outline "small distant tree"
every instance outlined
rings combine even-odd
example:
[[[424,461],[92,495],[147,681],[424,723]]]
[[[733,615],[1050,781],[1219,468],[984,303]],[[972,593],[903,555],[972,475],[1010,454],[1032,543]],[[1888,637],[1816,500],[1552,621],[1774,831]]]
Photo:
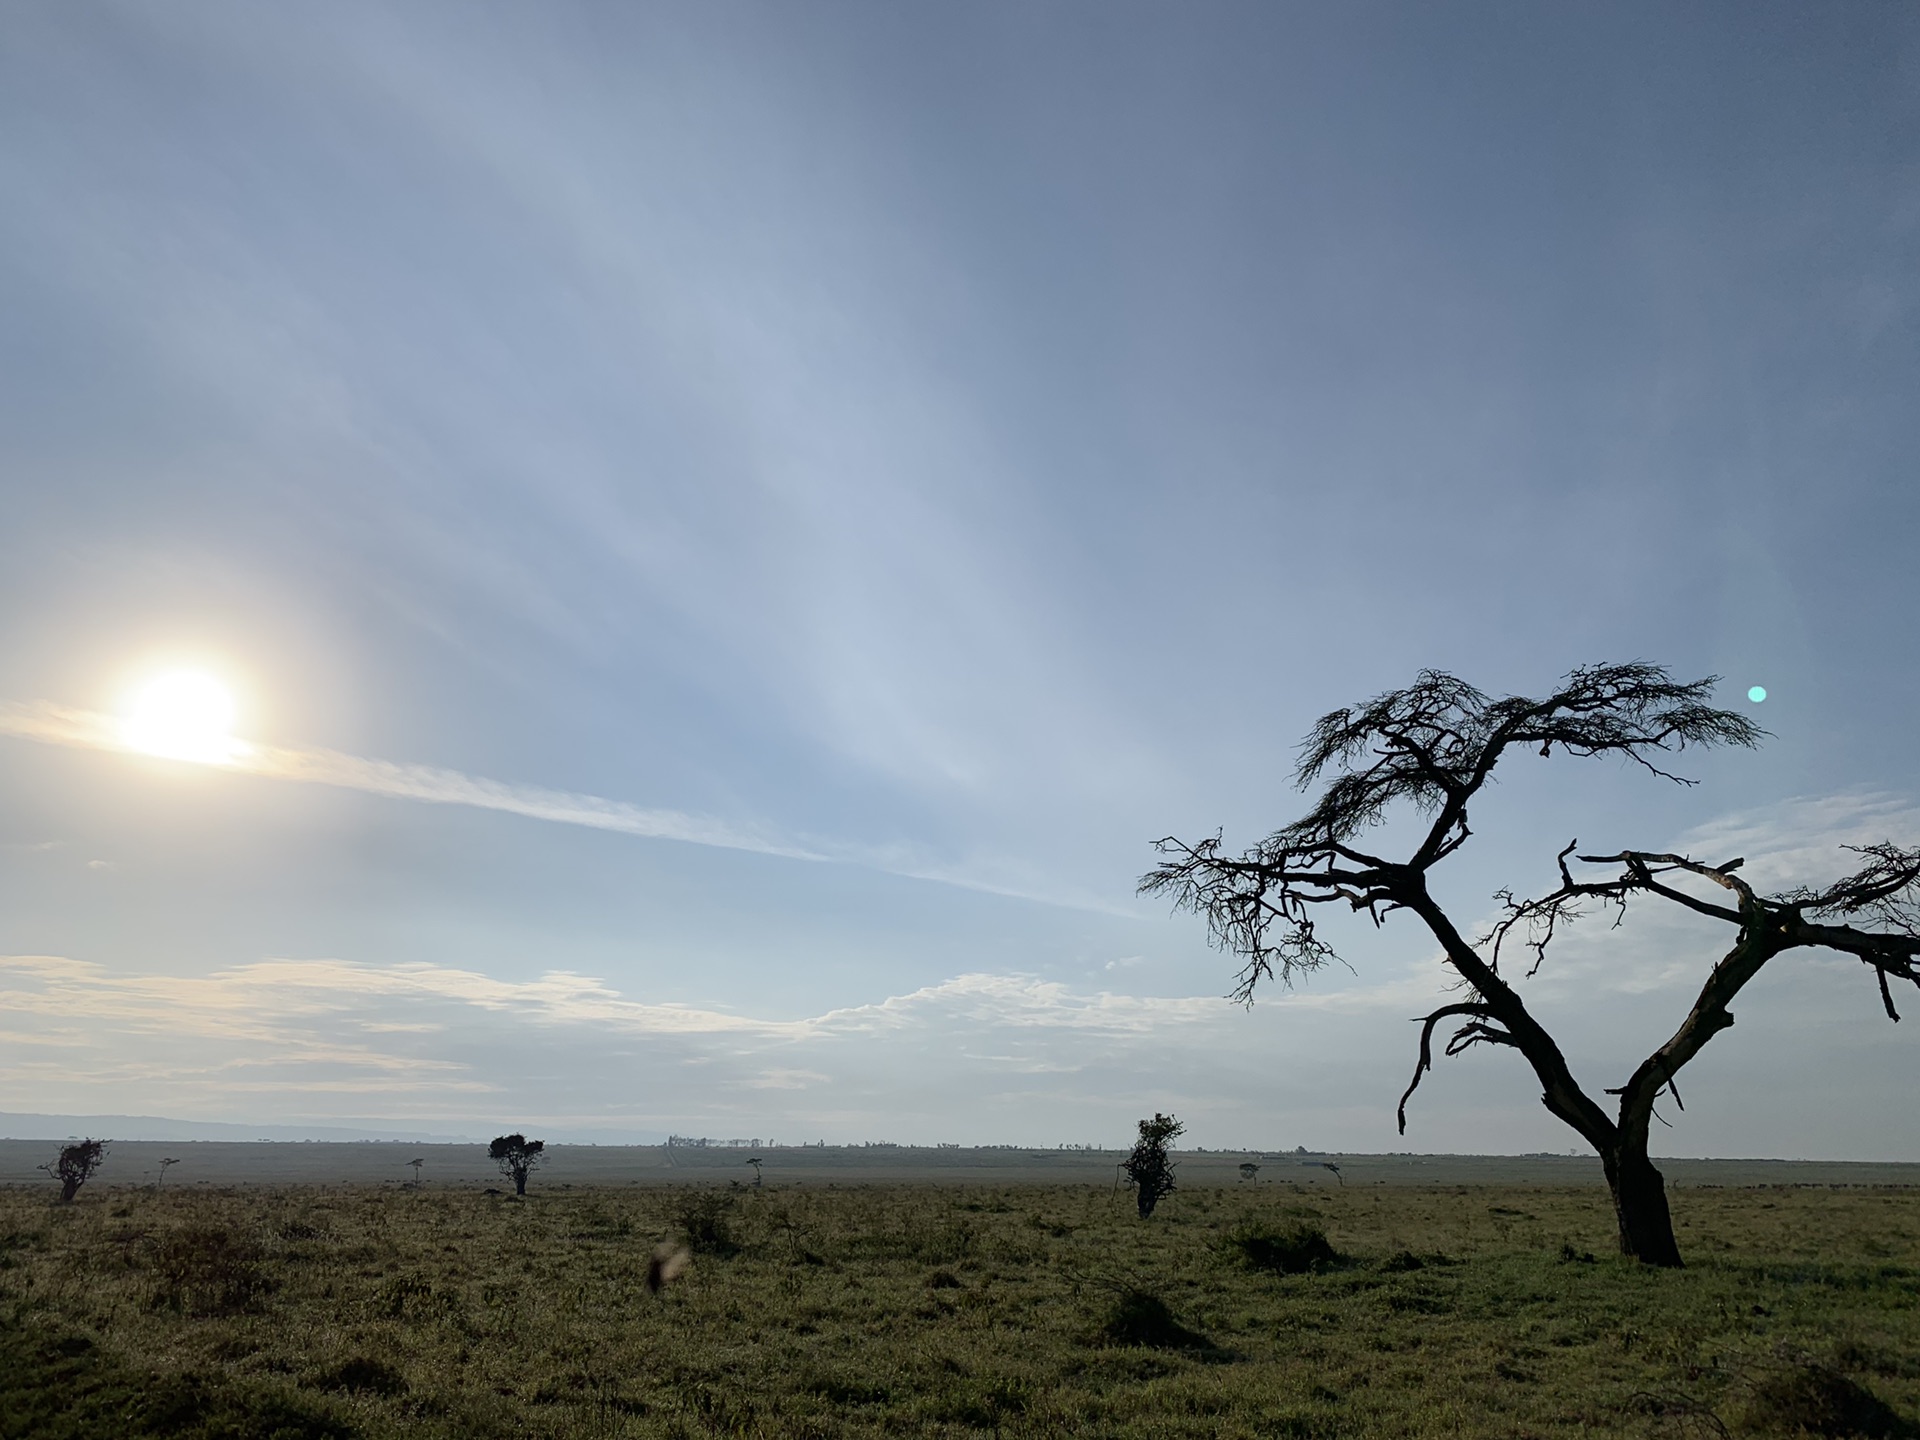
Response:
[[[515,1133],[494,1138],[489,1148],[489,1156],[495,1162],[503,1176],[513,1181],[516,1195],[524,1196],[529,1175],[541,1161],[544,1151],[544,1140],[528,1140],[523,1134]]]
[[[762,1173],[763,1157],[755,1156],[748,1159],[745,1163],[754,1168],[755,1174],[754,1186],[758,1187],[762,1185],[763,1178]]]
[[[1256,1180],[1260,1167],[1257,1163],[1249,1162],[1242,1162],[1238,1168],[1242,1180],[1251,1182]]]
[[[1160,1200],[1175,1191],[1174,1163],[1169,1153],[1169,1144],[1184,1132],[1184,1124],[1171,1116],[1157,1113],[1152,1119],[1138,1121],[1139,1140],[1120,1167],[1135,1195],[1138,1212],[1141,1219],[1150,1218]]]
[[[61,1185],[60,1203],[72,1203],[79,1190],[96,1172],[104,1160],[107,1142],[89,1137],[63,1147],[56,1160],[40,1167]]]
[[[162,1188],[167,1170],[172,1166],[180,1163],[179,1157],[164,1157],[158,1161],[158,1172],[155,1183],[156,1192]]]

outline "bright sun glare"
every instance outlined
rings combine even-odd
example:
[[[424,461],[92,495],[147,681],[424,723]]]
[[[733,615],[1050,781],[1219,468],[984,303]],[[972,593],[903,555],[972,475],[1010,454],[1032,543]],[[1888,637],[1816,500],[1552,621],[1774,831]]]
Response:
[[[156,756],[205,764],[228,764],[244,754],[247,747],[230,733],[237,713],[233,692],[217,678],[203,671],[182,670],[162,674],[145,683],[134,695],[123,728],[123,738],[128,747]]]

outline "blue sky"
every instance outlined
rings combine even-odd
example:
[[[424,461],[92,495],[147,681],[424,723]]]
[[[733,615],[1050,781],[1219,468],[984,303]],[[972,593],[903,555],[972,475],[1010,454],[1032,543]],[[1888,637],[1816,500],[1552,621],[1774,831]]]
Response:
[[[1493,690],[1540,691],[1575,663],[1640,657],[1766,689],[1764,750],[1695,760],[1688,792],[1603,764],[1519,768],[1488,801],[1444,893],[1471,920],[1497,886],[1537,887],[1562,843],[1662,846],[1735,834],[1794,884],[1852,838],[1920,839],[1913,537],[1920,532],[1920,19],[1896,6],[741,5],[185,5],[16,8],[0,61],[0,703],[109,712],[143,666],[204,664],[232,680],[250,741],[398,766],[330,787],[0,735],[0,1110],[754,1135],[1049,1143],[1123,1139],[1140,1113],[1175,1108],[1202,1144],[1501,1150],[1568,1148],[1511,1057],[1474,1055],[1442,1069],[1401,1142],[1391,1129],[1417,1014],[1442,980],[1418,931],[1353,932],[1354,971],[1240,1012],[1198,926],[1131,895],[1162,833],[1256,837],[1293,816],[1292,748],[1315,715],[1441,666]],[[1861,974],[1811,959],[1771,973],[1694,1070],[1676,1152],[1920,1158],[1920,1120],[1896,1099],[1916,1056]],[[1590,1088],[1617,1082],[1678,1017],[1718,938],[1655,921],[1576,943],[1538,992]],[[553,820],[553,791],[632,807],[626,833]]]

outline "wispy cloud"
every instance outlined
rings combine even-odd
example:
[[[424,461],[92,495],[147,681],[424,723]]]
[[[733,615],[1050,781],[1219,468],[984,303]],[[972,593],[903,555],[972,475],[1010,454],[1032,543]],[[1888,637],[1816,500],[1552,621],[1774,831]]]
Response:
[[[220,768],[269,779],[320,785],[433,804],[464,806],[629,835],[810,861],[852,864],[906,877],[1069,908],[1131,914],[1091,895],[1061,893],[1042,876],[1020,873],[984,857],[965,863],[941,862],[907,845],[879,846],[783,835],[770,826],[729,822],[675,810],[645,807],[603,797],[490,779],[440,767],[367,758],[324,748],[298,748],[239,744]],[[126,741],[120,720],[111,715],[44,702],[0,702],[0,735],[74,748],[131,754],[144,753]]]
[[[1748,862],[1744,873],[1751,882],[1765,889],[1825,884],[1858,868],[1861,859],[1844,848],[1886,841],[1907,845],[1920,844],[1920,808],[1911,797],[1860,789],[1827,796],[1802,796],[1761,808],[1732,813],[1691,830],[1681,838],[1680,848],[1714,864],[1742,855]]]
[[[120,1026],[128,1031],[279,1041],[284,1023],[309,1024],[323,1016],[378,1011],[383,1018],[361,1021],[357,1028],[368,1033],[425,1033],[443,1028],[438,1022],[391,1018],[389,1006],[448,1004],[544,1025],[594,1025],[632,1034],[749,1037],[773,1042],[823,1036],[851,1036],[960,1022],[1025,1029],[1037,1028],[1136,1035],[1217,1021],[1238,1012],[1236,1005],[1217,997],[1145,997],[1102,992],[1087,993],[1032,976],[968,973],[901,995],[794,1019],[759,1018],[692,1006],[630,1000],[599,978],[558,970],[524,981],[503,980],[462,968],[425,963],[378,966],[336,959],[271,959],[196,976],[124,975],[92,962],[56,956],[0,956],[0,1007],[18,1016]]]
[[[583,826],[632,835],[812,860],[835,858],[754,827],[743,827],[678,811],[646,808],[605,798],[498,781],[437,767],[370,759],[333,750],[246,745],[223,768],[267,778],[356,790],[375,795],[499,811],[552,822]],[[121,753],[141,753],[125,741],[115,716],[53,705],[49,702],[0,704],[0,734],[51,744]]]
[[[41,1093],[60,1084],[151,1088],[201,1104],[231,1103],[252,1093],[385,1091],[400,1100],[515,1090],[523,1068],[544,1073],[554,1052],[592,1056],[600,1087],[615,1073],[642,1093],[674,1085],[683,1105],[693,1072],[702,1104],[731,1094],[748,1110],[780,1092],[833,1091],[876,1084],[871,1067],[912,1055],[917,1066],[994,1077],[1041,1074],[1068,1076],[1106,1067],[1144,1046],[1164,1055],[1200,1056],[1251,1027],[1240,1009],[1217,997],[1156,997],[1080,991],[1035,976],[970,973],[873,1002],[788,1018],[631,999],[599,978],[556,970],[525,980],[498,979],[466,968],[422,963],[380,966],[335,959],[271,959],[198,975],[136,974],[65,956],[0,956],[0,1006],[20,1035],[0,1068],[0,1080]]]

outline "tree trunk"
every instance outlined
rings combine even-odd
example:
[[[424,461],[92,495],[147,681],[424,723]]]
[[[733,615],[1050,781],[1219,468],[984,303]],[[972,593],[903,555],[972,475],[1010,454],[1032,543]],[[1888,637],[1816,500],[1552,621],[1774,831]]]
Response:
[[[524,1196],[528,1178],[528,1170],[524,1168],[514,1168],[512,1177],[515,1183],[517,1196]]]
[[[1642,1147],[1625,1146],[1602,1154],[1603,1162],[1616,1213],[1621,1253],[1651,1265],[1678,1268],[1683,1264],[1675,1239],[1662,1174],[1651,1162]]]
[[[80,1179],[71,1177],[62,1177],[61,1204],[72,1204],[82,1183]]]

